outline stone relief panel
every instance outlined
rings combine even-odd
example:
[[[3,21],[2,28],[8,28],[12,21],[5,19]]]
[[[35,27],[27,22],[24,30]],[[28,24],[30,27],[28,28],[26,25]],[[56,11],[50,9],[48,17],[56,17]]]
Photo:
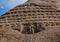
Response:
[[[23,28],[22,33],[27,34],[32,34],[37,33],[46,29],[40,25],[42,24],[36,23],[25,23],[24,25],[23,23]]]

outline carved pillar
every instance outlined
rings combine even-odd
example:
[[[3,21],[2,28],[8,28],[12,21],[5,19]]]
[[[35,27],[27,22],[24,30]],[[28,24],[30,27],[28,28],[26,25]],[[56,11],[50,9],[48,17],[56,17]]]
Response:
[[[21,29],[20,27],[20,31],[22,34],[24,27],[20,22]]]
[[[30,24],[30,32],[32,32],[34,34],[35,31],[34,30],[35,27],[34,24]]]

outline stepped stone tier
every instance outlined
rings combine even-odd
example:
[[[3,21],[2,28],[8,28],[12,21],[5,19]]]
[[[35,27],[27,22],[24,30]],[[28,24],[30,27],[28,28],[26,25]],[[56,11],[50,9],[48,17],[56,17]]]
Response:
[[[60,42],[60,10],[57,9],[56,5],[56,1],[52,0],[28,0],[27,2],[23,4],[16,7],[8,12],[1,16],[0,17],[0,42]]]

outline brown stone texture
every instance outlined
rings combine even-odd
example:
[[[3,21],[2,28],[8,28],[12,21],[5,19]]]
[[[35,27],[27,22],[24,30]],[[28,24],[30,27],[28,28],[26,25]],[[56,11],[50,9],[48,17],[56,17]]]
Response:
[[[60,10],[57,9],[56,1],[54,0],[28,0],[26,3],[19,5],[13,9],[1,16],[0,17],[0,42],[60,42]]]

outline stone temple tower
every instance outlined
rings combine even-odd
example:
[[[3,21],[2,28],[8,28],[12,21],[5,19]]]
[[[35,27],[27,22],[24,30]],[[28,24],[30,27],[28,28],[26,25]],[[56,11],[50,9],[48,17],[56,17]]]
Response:
[[[1,16],[0,17],[0,42],[60,42],[60,10],[57,9],[56,5],[56,1],[52,0],[28,0],[26,3],[19,5],[13,9]]]

